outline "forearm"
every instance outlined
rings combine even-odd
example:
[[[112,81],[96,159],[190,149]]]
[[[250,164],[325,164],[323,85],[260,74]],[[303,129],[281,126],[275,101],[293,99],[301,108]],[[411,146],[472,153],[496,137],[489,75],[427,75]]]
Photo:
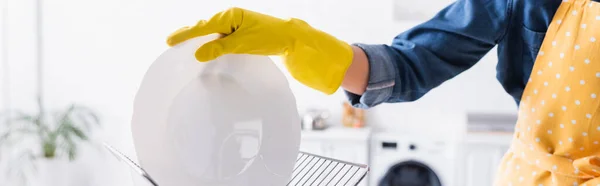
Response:
[[[352,63],[348,69],[345,75],[344,79],[342,83],[342,87],[347,91],[357,95],[362,95],[365,91],[368,83],[369,71],[369,65],[367,57],[364,51],[360,48],[356,46],[352,46],[353,52],[353,58]]]
[[[382,103],[391,103],[415,101],[423,96],[429,91],[473,66],[502,39],[510,23],[508,13],[510,9],[505,1],[501,0],[486,1],[472,0],[459,0],[440,11],[435,17],[404,32],[395,37],[391,45],[377,44],[353,44],[354,57],[352,63],[345,76],[342,86],[353,106],[363,108],[370,108]]]
[[[458,57],[436,50],[432,50],[425,47],[437,43],[422,43],[422,45],[416,45],[407,40],[405,40],[391,46],[380,44],[373,45],[365,44],[353,44],[358,48],[353,48],[354,54],[352,63],[348,69],[343,82],[342,86],[345,90],[350,102],[353,106],[366,109],[384,103],[410,102],[418,99],[431,90],[452,77],[467,69],[475,63],[477,59],[473,60],[471,55],[465,55],[462,52]],[[445,60],[441,57],[448,58],[452,60]]]

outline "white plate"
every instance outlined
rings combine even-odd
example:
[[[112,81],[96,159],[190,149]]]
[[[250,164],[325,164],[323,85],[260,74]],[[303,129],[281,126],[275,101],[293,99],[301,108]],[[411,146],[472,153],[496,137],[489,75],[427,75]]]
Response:
[[[249,55],[226,55],[207,63],[197,62],[194,58],[194,53],[197,48],[215,37],[200,37],[183,43],[167,50],[151,65],[144,78],[136,96],[132,124],[132,130],[137,157],[141,165],[155,180],[159,185],[196,186],[283,186],[289,181],[299,149],[300,137],[300,122],[294,97],[283,74],[268,57]]]

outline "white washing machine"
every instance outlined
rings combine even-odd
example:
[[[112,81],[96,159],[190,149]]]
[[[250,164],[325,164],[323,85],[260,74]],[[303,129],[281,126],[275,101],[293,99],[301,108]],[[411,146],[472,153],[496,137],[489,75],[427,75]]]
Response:
[[[372,135],[371,144],[370,159],[371,171],[369,175],[369,186],[403,186],[408,185],[453,186],[455,182],[455,174],[456,170],[455,166],[456,146],[451,140],[441,138],[436,136],[426,137],[418,135],[381,133],[377,133]]]

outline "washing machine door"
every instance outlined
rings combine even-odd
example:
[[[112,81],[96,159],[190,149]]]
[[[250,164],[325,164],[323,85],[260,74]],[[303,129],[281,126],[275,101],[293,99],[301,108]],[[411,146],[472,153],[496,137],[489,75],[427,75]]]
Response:
[[[404,161],[393,166],[387,171],[384,177],[380,181],[379,186],[441,186],[440,180],[435,172],[431,168],[424,164],[416,161]]]

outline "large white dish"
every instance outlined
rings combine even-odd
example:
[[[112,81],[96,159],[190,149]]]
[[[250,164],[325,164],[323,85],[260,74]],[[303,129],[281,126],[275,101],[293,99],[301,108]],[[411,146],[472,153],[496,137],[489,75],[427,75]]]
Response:
[[[226,55],[207,63],[196,62],[193,54],[197,48],[215,37],[199,37],[168,49],[149,68],[136,95],[132,125],[132,131],[136,153],[140,164],[155,180],[159,185],[200,186],[284,186],[290,179],[299,150],[300,136],[300,122],[294,97],[283,74],[268,57],[249,55]]]

